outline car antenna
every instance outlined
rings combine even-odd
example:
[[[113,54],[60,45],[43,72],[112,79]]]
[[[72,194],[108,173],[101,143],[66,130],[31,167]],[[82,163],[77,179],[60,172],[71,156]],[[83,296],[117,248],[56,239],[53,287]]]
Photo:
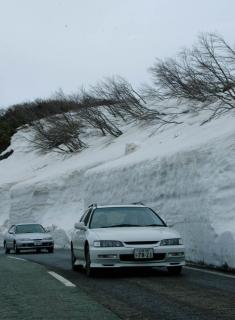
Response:
[[[97,207],[97,203],[92,203],[94,204],[91,204],[87,207],[89,208],[93,207]]]
[[[146,205],[142,202],[135,202],[131,204],[136,205],[141,205],[145,206]]]

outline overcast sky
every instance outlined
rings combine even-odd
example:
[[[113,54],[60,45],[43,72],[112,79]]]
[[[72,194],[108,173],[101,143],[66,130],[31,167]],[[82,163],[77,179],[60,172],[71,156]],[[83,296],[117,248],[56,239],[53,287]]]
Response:
[[[0,108],[6,107],[12,104],[30,100],[40,97],[47,97],[60,88],[67,93],[75,92],[81,85],[93,84],[101,78],[118,74],[124,77],[137,87],[149,78],[147,70],[154,61],[155,57],[165,57],[174,56],[179,49],[186,46],[191,46],[200,32],[216,32],[224,36],[227,41],[234,44],[235,18],[235,0],[83,0],[0,0]]]

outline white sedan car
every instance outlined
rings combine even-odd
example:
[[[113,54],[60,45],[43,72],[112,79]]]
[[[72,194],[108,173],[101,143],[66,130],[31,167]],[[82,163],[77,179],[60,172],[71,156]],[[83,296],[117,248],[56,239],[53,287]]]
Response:
[[[71,257],[73,269],[85,268],[88,276],[91,276],[99,268],[141,267],[167,267],[169,272],[176,274],[180,273],[185,262],[185,257],[184,253],[185,249],[180,236],[176,231],[168,227],[164,221],[151,209],[143,205],[131,205],[103,206],[91,205],[81,218],[80,222],[76,223],[71,242]]]
[[[41,249],[46,249],[49,253],[53,253],[54,249],[54,242],[52,236],[39,224],[15,224],[17,225],[12,225],[6,234],[4,238],[4,243],[5,253],[8,254],[12,249],[16,254],[23,250],[35,250],[40,253]]]

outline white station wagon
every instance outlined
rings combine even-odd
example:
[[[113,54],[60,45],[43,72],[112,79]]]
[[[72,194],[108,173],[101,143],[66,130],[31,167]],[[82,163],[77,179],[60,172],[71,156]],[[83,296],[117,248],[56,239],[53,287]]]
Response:
[[[142,267],[166,267],[170,273],[179,274],[185,264],[185,257],[184,253],[185,249],[180,236],[176,231],[168,227],[164,221],[151,209],[143,205],[124,205],[98,206],[93,203],[87,210],[81,218],[80,222],[76,223],[71,242],[71,253],[72,267],[75,271],[80,268],[85,268],[88,276],[92,276],[98,268]]]

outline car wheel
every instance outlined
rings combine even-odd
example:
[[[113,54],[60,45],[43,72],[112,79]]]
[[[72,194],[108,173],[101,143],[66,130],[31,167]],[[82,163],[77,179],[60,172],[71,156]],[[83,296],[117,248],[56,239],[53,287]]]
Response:
[[[88,277],[92,277],[96,275],[96,269],[91,267],[91,261],[90,256],[89,247],[88,245],[85,249],[85,259],[86,263],[85,268],[86,274]]]
[[[74,252],[73,248],[73,244],[71,242],[71,262],[72,270],[77,271],[81,270],[82,268],[82,266],[80,265],[75,265],[76,260],[77,260],[75,255]]]
[[[51,247],[47,249],[48,251],[48,253],[54,253],[54,247]]]
[[[20,251],[17,247],[16,242],[14,242],[14,250],[15,254],[19,254],[20,252]]]
[[[9,254],[10,253],[10,249],[8,248],[7,247],[6,241],[5,243],[4,241],[5,254]]]
[[[175,266],[173,267],[169,267],[167,268],[169,273],[173,275],[177,275],[181,274],[182,270],[182,266]]]

